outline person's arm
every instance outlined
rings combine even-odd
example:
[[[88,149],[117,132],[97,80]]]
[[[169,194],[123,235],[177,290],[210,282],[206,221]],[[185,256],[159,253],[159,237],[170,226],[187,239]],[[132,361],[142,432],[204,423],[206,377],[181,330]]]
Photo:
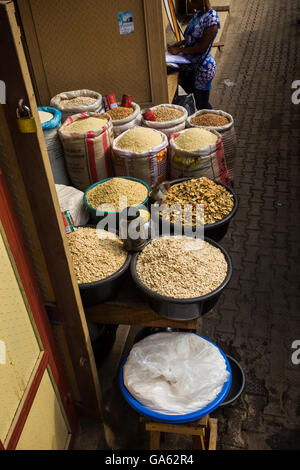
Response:
[[[183,40],[181,41],[180,41],[174,44],[168,46],[168,52],[172,53],[173,48],[174,49],[176,50],[178,48],[182,47],[185,43],[187,41]]]
[[[199,39],[199,43],[194,46],[190,47],[183,47],[181,46],[173,47],[171,48],[173,49],[168,51],[176,55],[180,53],[182,53],[190,55],[199,55],[205,53],[209,47],[213,40],[216,34],[218,28],[217,25],[216,25],[206,28],[200,40]]]

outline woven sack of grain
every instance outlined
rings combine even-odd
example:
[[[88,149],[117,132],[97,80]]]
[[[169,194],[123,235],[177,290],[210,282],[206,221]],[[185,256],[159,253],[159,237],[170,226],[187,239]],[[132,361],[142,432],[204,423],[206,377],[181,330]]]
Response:
[[[50,106],[51,106],[61,111],[62,115],[62,123],[66,120],[68,116],[86,112],[102,112],[104,109],[103,104],[102,95],[97,92],[85,89],[79,90],[63,92],[53,97],[50,102]],[[72,100],[73,102],[68,103],[64,100]],[[84,104],[84,101],[88,102],[88,104]]]
[[[236,155],[237,147],[237,141],[233,117],[229,114],[221,110],[205,110],[205,109],[197,112],[191,116],[188,117],[187,122],[187,127],[202,127],[209,130],[215,130],[222,135],[223,146],[224,148],[224,153],[226,158],[227,168],[231,181],[235,180],[234,179],[234,163]],[[229,123],[222,126],[215,127],[211,126],[198,126],[192,123],[191,124],[191,120],[196,117],[207,113],[212,114],[216,114],[222,116],[228,119]]]
[[[141,124],[141,113],[140,106],[136,103],[132,102],[131,106],[133,109],[133,113],[127,117],[123,119],[113,119],[112,124],[113,124],[113,128],[114,136],[116,137],[118,136],[127,130],[133,127],[138,126]],[[120,104],[117,105],[120,106]]]
[[[169,146],[169,172],[172,179],[187,177],[207,177],[216,181],[219,181],[227,185],[231,185],[226,162],[222,140],[222,136],[214,130],[210,130],[217,138],[216,142],[202,147],[197,150],[183,150],[176,145],[176,140],[179,136],[188,131],[186,128],[185,130],[178,133],[173,134],[170,139]]]
[[[155,111],[161,108],[165,109],[170,108],[175,111],[180,111],[183,115],[175,119],[164,121],[151,121],[145,120],[142,116],[142,124],[143,126],[159,130],[166,129],[176,128],[178,126],[186,123],[188,116],[187,110],[183,107],[178,105],[168,104],[163,104],[150,108],[151,111],[155,113]]]
[[[65,164],[63,147],[58,135],[58,130],[61,125],[61,112],[55,108],[49,107],[38,107],[39,115],[44,136],[47,150],[52,171],[54,182],[57,184],[69,185],[69,178]]]
[[[59,136],[62,142],[64,148],[65,160],[69,175],[72,182],[73,186],[83,191],[87,189],[90,185],[102,179],[112,176],[111,155],[111,148],[113,140],[112,118],[106,113],[80,113],[80,114],[69,116],[59,130]],[[106,124],[98,130],[86,132],[66,132],[66,127],[75,122],[89,117],[94,117],[100,120],[107,120]]]
[[[112,147],[112,162],[115,176],[131,176],[142,180],[151,186],[159,182],[164,181],[167,177],[167,167],[168,141],[167,136],[159,131],[153,130],[153,132],[158,133],[162,139],[161,143],[148,150],[141,152],[135,152],[118,148],[118,142],[125,134],[133,129],[142,129],[142,127],[137,126],[124,132],[114,140]]]

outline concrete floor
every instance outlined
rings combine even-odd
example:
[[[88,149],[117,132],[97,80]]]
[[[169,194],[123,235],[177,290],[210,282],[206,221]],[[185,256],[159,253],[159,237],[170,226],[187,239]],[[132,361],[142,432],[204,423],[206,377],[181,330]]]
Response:
[[[210,99],[214,108],[226,111],[233,115],[238,139],[238,153],[235,164],[235,189],[239,197],[240,207],[222,244],[231,253],[234,269],[232,280],[213,313],[203,319],[203,334],[240,362],[246,375],[246,386],[242,395],[235,404],[217,410],[211,415],[219,420],[218,449],[248,449],[255,450],[300,449],[300,366],[292,362],[292,343],[300,338],[300,296],[299,292],[300,228],[300,156],[299,117],[300,106],[292,103],[292,82],[300,78],[299,62],[300,12],[297,0],[233,0],[231,8],[230,21],[226,35],[226,44],[218,58],[216,75]],[[148,439],[138,416],[127,404],[121,395],[116,377],[105,381],[104,390],[105,411],[113,449],[147,449]],[[104,448],[103,434],[90,423],[85,423],[76,448]],[[178,437],[165,441],[164,448],[177,450],[191,448],[190,440]],[[119,359],[123,347],[121,335],[115,347]],[[132,331],[125,349],[129,348],[136,331]],[[228,87],[223,81],[227,79],[235,85]]]

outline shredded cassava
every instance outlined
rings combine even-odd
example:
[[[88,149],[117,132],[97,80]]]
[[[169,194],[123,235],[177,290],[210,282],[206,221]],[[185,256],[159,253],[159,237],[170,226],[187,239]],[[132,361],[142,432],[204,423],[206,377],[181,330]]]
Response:
[[[127,258],[127,253],[123,246],[122,242],[116,234],[102,230],[85,227],[80,227],[74,232],[67,235],[67,238],[70,249],[77,281],[80,284],[94,282],[108,277],[120,269],[124,264]]]
[[[227,275],[228,267],[227,262],[221,250],[207,242],[201,240],[188,237],[173,237],[163,237],[155,239],[146,246],[139,255],[137,260],[136,269],[138,276],[144,285],[153,291],[161,295],[174,298],[193,298],[202,296],[211,292],[218,288],[223,282]]]

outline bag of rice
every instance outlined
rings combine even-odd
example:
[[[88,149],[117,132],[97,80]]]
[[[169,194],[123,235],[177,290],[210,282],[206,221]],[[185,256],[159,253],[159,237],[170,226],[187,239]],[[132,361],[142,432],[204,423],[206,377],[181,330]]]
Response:
[[[126,108],[119,105],[115,108],[108,111],[107,112],[112,118],[113,129],[115,138],[120,135],[120,134],[133,127],[140,125],[141,121],[141,113],[140,106],[132,101],[131,108]]]
[[[188,117],[187,122],[187,127],[199,127],[204,128],[207,130],[214,130],[221,134],[228,171],[231,181],[234,181],[234,164],[237,148],[237,142],[235,130],[233,117],[229,114],[221,110],[207,110],[203,109]]]
[[[114,140],[112,148],[112,160],[115,176],[129,176],[134,177],[146,182],[151,186],[166,179],[167,177],[167,159],[168,139],[162,132],[152,129],[137,126],[124,132]]]
[[[175,179],[185,177],[199,177],[204,176],[231,186],[230,179],[228,173],[222,140],[222,136],[214,130],[209,131],[204,129],[196,128],[190,128],[178,133],[171,135],[169,150],[170,178]]]
[[[62,123],[66,120],[68,116],[71,116],[79,113],[90,112],[101,112],[104,110],[102,98],[102,95],[94,91],[84,89],[82,90],[68,91],[59,94],[53,97],[50,102],[50,106],[51,106],[59,110],[62,114]]]
[[[111,147],[113,140],[112,118],[106,113],[81,113],[67,118],[59,130],[59,135],[64,148],[65,159],[69,175],[73,185],[77,188],[83,191],[87,189],[92,184],[104,178],[112,176],[111,157]]]

